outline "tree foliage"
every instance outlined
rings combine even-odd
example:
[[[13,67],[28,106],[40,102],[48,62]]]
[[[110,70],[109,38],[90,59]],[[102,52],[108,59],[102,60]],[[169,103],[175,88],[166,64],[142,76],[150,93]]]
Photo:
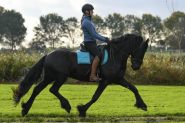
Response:
[[[126,15],[124,18],[125,27],[125,31],[126,33],[130,33],[141,34],[142,22],[140,18],[133,15]]]
[[[124,22],[124,17],[121,15],[117,13],[112,13],[114,14],[109,14],[108,17],[105,18],[105,21],[106,25],[108,28],[111,34],[112,38],[118,37],[122,35],[123,35],[125,27]]]
[[[34,29],[35,34],[34,35],[33,42],[45,42],[45,43],[50,45],[53,48],[55,48],[55,44],[59,42],[60,40],[64,35],[65,30],[66,28],[65,23],[62,17],[54,13],[53,13],[43,16],[40,17],[40,24],[36,27]]]
[[[160,32],[161,30],[162,32],[163,27],[162,25],[161,18],[157,16],[154,16],[150,14],[143,14],[142,17],[142,34],[144,35],[148,35],[150,39],[150,41],[154,42],[156,40],[153,40],[160,37],[158,37]]]
[[[97,32],[104,34],[106,34],[106,27],[104,19],[100,16],[98,15],[94,15],[93,17],[93,21],[96,27]]]
[[[68,35],[67,36],[71,41],[74,46],[75,40],[75,36],[77,36],[76,33],[77,35],[77,30],[79,27],[77,18],[73,17],[71,17],[65,20],[66,31],[64,32]]]
[[[169,17],[164,20],[164,24],[168,29],[172,30],[177,27],[174,27],[177,25],[177,23],[178,25],[182,18],[183,19],[185,17],[185,13],[183,12],[182,12],[176,11],[178,12],[173,12],[170,17]]]
[[[3,10],[1,7],[0,11],[1,11],[0,17],[1,16],[0,22],[0,26],[1,30],[0,28],[1,38],[1,42],[3,45],[11,47],[12,51],[13,50],[17,47],[15,46],[20,46],[21,44],[24,40],[27,28],[26,30],[26,27],[24,25],[24,21],[25,21],[21,14],[20,13],[13,10]]]
[[[181,51],[181,49],[185,49],[185,13],[177,11],[177,12],[172,13],[170,17],[167,18],[164,22],[164,24],[169,31],[171,33],[168,33],[167,38],[168,43],[174,48],[178,48],[180,53]]]
[[[42,41],[33,41],[35,42],[31,42],[29,43],[29,47],[31,50],[40,51],[44,51],[46,48],[46,46],[44,42]]]
[[[185,48],[185,13],[178,11],[173,13],[162,22],[161,18],[157,16],[153,16],[152,14],[143,14],[141,18],[134,15],[129,15],[123,16],[118,13],[109,14],[107,17],[103,18],[98,15],[93,15],[93,21],[95,24],[97,32],[104,34],[111,38],[115,38],[127,33],[133,33],[145,36],[148,35],[151,41],[156,43],[156,39],[163,42],[163,44],[167,44],[176,49],[178,48],[180,51]],[[81,39],[78,37],[82,37],[78,20],[74,17],[70,17],[65,20],[64,21],[63,17],[55,13],[51,13],[40,17],[40,24],[34,27],[34,37],[30,45],[31,48],[40,49],[44,48],[49,45],[50,47],[55,48],[58,43],[64,43],[63,38],[64,37],[69,39],[71,44],[75,45],[75,40]],[[13,51],[16,47],[21,46],[21,44],[24,40],[26,33],[26,28],[24,25],[24,19],[20,13],[13,10],[7,10],[0,5],[0,41],[1,45],[10,47]]]
[[[2,37],[4,32],[3,29],[3,24],[2,20],[4,11],[5,11],[3,7],[0,6],[0,42],[2,42]]]

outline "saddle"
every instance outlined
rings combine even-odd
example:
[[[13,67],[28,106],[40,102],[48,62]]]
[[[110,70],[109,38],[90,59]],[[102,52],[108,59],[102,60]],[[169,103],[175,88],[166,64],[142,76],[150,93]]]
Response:
[[[80,48],[80,49],[76,51],[77,55],[77,63],[80,64],[91,64],[94,58],[94,56],[92,56],[83,43],[81,43]],[[102,58],[101,63],[102,65],[106,63],[107,63],[108,59],[108,52],[105,48],[106,45],[98,45],[98,47],[102,54]]]

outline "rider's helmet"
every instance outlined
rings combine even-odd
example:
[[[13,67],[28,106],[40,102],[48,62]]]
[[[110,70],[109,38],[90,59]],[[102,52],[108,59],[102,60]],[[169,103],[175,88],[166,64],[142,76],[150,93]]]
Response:
[[[94,9],[94,7],[90,4],[84,4],[82,7],[82,12],[85,14],[86,11],[89,11]]]

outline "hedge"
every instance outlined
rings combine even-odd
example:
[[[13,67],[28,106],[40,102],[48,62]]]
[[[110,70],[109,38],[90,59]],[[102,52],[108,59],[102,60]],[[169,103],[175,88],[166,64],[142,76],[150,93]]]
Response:
[[[132,83],[137,84],[145,84],[166,85],[185,85],[185,69],[184,65],[185,61],[185,54],[177,55],[179,54],[159,53],[147,53],[145,56],[143,65],[142,65],[141,69],[137,71],[133,71],[131,67],[130,58],[128,61],[127,69],[125,78]],[[4,53],[0,53],[0,82],[19,82],[29,68],[41,58],[44,54],[35,53],[19,52],[2,52]]]

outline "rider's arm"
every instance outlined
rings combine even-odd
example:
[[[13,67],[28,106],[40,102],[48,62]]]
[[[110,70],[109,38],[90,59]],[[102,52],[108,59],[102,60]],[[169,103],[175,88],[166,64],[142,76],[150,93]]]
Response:
[[[87,21],[86,20],[85,27],[86,29],[91,36],[95,39],[97,39],[103,42],[107,42],[106,38],[97,33],[94,27],[91,22]]]

